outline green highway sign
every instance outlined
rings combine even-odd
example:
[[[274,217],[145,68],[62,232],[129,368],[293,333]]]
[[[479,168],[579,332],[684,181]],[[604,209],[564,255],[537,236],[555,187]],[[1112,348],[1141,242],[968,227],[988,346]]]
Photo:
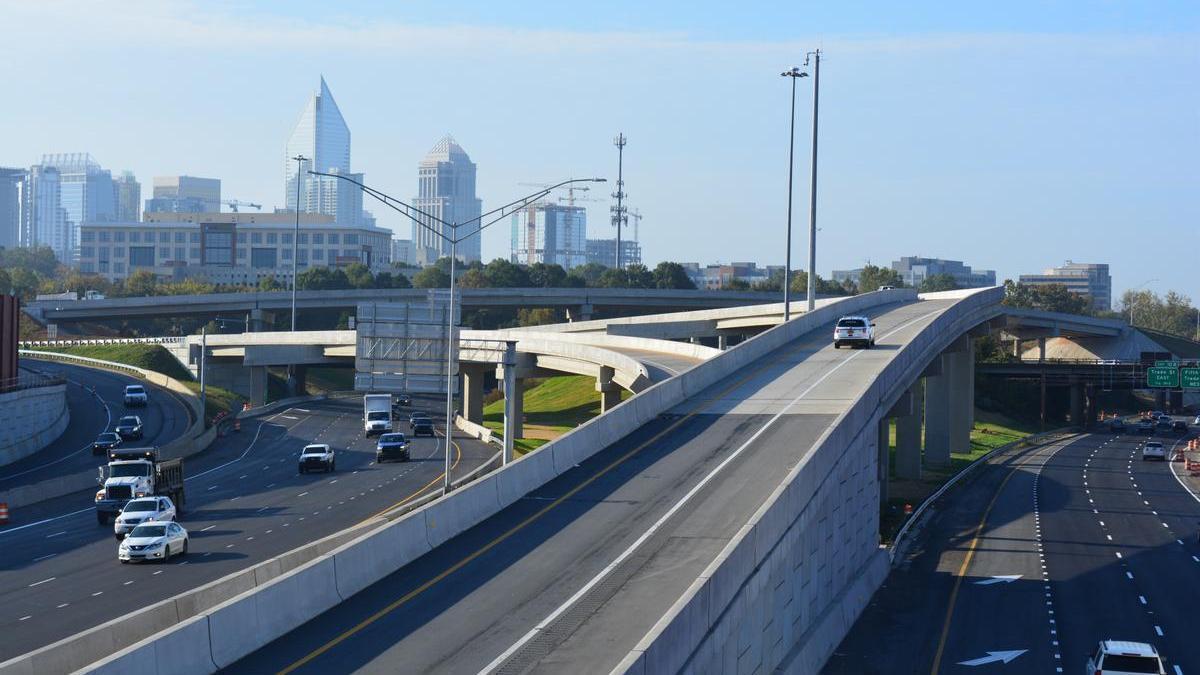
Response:
[[[1184,368],[1180,370],[1181,378],[1181,383],[1183,388],[1191,388],[1200,389],[1200,368]]]
[[[1179,367],[1179,362],[1170,360],[1157,360],[1154,367],[1159,368],[1175,368]]]
[[[1147,386],[1157,388],[1175,388],[1179,386],[1179,369],[1172,367],[1154,367],[1146,369],[1147,377]]]

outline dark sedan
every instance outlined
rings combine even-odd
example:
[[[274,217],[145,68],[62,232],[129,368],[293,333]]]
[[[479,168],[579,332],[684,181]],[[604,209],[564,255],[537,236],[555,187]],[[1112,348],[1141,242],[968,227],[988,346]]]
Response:
[[[1138,423],[1137,428],[1138,433],[1144,435],[1149,435],[1153,434],[1155,426],[1153,422],[1149,420],[1143,420]]]
[[[97,439],[92,443],[93,454],[105,454],[110,450],[119,447],[122,442],[121,436],[114,432],[104,432],[99,435]]]
[[[1186,422],[1182,420],[1176,420],[1171,423],[1172,430],[1176,433],[1186,434],[1188,430],[1188,426]]]
[[[425,435],[432,437],[436,435],[432,419],[425,417],[415,419],[412,423],[411,428],[411,432],[414,437]]]
[[[377,463],[382,463],[386,461],[407,461],[410,459],[408,442],[403,433],[386,433],[381,435],[377,442],[376,459]]]

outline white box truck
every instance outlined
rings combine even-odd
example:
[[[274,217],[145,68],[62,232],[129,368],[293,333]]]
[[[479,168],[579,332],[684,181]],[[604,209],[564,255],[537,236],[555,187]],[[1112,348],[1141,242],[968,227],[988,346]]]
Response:
[[[366,394],[364,398],[364,410],[363,414],[364,432],[367,437],[393,431],[391,394]]]

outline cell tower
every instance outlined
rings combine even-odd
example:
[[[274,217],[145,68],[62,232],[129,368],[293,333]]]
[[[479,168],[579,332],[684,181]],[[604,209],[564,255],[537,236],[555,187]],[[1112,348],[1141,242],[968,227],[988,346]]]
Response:
[[[627,224],[628,218],[623,202],[626,195],[623,190],[623,150],[628,139],[620,132],[614,139],[614,144],[618,149],[618,170],[617,191],[611,195],[616,199],[616,205],[610,208],[612,215],[612,221],[616,228],[616,252],[615,257],[616,269],[622,269],[621,231],[622,225]]]

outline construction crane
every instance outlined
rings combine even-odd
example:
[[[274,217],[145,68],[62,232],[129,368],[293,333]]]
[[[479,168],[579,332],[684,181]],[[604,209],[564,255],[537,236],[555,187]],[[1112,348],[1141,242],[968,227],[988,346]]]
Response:
[[[567,245],[559,249],[565,252],[568,266],[571,258],[583,259],[586,254],[586,249],[582,250],[574,249],[571,244],[573,240],[573,216],[567,218],[564,223],[564,233]],[[533,247],[536,240],[536,220],[530,212],[526,219],[526,264],[532,264],[536,255]],[[567,196],[558,198],[558,202],[566,202],[569,208],[574,208],[577,201],[601,201],[603,200],[575,196],[576,191],[585,192],[591,189],[586,186],[580,186],[572,185],[567,188]],[[558,252],[543,250],[543,260],[547,263],[557,262]],[[552,184],[532,182],[522,182],[518,185],[533,187],[550,188]],[[531,212],[536,209],[536,205],[531,204],[527,209]]]
[[[221,203],[229,207],[233,213],[238,213],[239,207],[249,207],[257,210],[261,210],[262,206],[261,204],[250,203],[237,200],[222,200]]]
[[[640,242],[639,231],[640,227],[640,223],[643,217],[639,210],[635,208],[628,211],[628,217],[634,219],[634,242]]]

